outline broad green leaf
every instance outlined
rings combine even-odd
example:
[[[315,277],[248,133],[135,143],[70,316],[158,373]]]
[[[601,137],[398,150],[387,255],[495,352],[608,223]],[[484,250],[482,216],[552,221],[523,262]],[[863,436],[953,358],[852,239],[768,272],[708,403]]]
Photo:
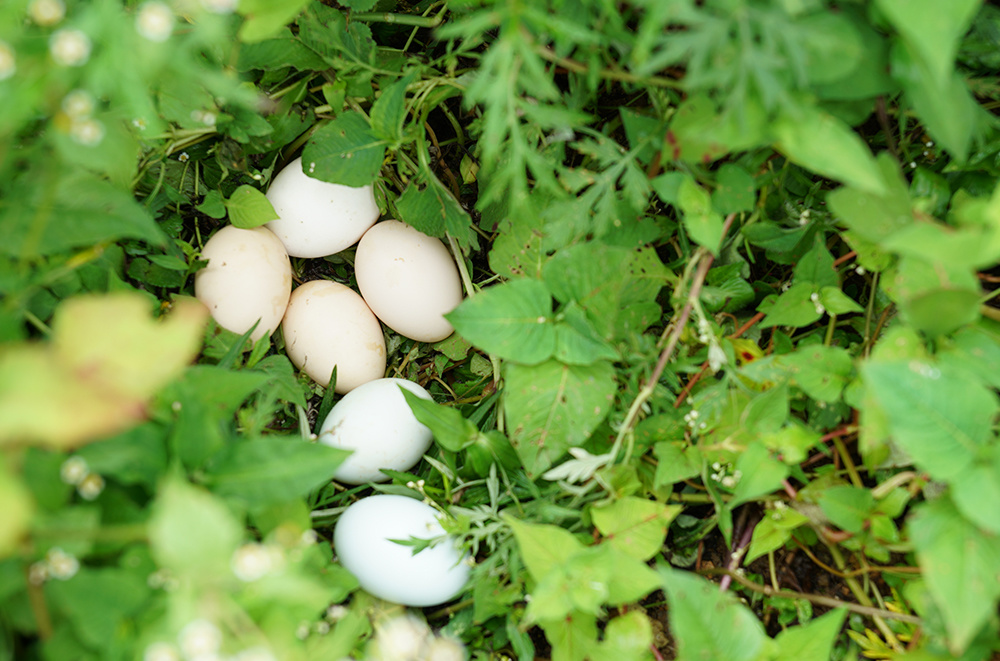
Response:
[[[181,478],[175,476],[168,479],[161,488],[153,505],[148,530],[151,552],[158,565],[181,577],[186,577],[209,584],[223,580],[230,574],[231,559],[242,538],[243,529],[240,523],[219,498],[207,491],[189,484]]]
[[[683,221],[685,229],[694,241],[711,251],[714,255],[718,255],[721,245],[723,225],[723,218],[713,209],[710,195],[690,177],[686,177],[680,184],[677,203],[683,213]]]
[[[943,335],[963,326],[973,323],[979,318],[980,298],[978,291],[967,289],[939,289],[925,292],[911,298],[901,305],[907,320],[915,327],[933,336]]]
[[[518,278],[527,277],[541,279],[543,266],[548,258],[543,246],[546,233],[544,229],[546,224],[540,214],[531,213],[501,219],[499,227],[500,232],[490,248],[489,263],[492,271],[505,277]]]
[[[6,465],[6,457],[0,457],[0,502],[4,503],[4,515],[0,521],[0,559],[8,557],[20,547],[23,536],[28,532],[34,508],[34,503],[29,492],[21,481]]]
[[[877,159],[877,164],[886,187],[885,193],[881,193],[869,191],[862,187],[845,187],[830,193],[827,197],[828,204],[836,217],[843,222],[858,236],[876,244],[889,237],[892,233],[914,223],[907,185],[900,172],[898,164],[888,153],[882,153]]]
[[[370,11],[377,5],[377,0],[338,0],[338,4],[339,4],[353,11],[360,12],[365,12]]]
[[[947,339],[942,339],[942,345],[937,354],[940,360],[949,362],[957,368],[964,369],[995,389],[1000,389],[1000,328],[995,323],[984,321],[977,325],[965,327],[957,331]]]
[[[0,351],[0,444],[12,442],[40,442],[55,447],[68,448],[125,430],[145,418],[147,401],[153,394],[177,376],[198,353],[207,310],[193,299],[178,299],[171,314],[161,322],[149,318],[149,301],[136,293],[82,296],[66,300],[57,310],[52,325],[52,340],[49,344],[11,345]]]
[[[837,315],[842,314],[863,312],[865,310],[856,302],[843,293],[839,287],[828,287],[820,287],[818,294],[818,301],[828,313]]]
[[[952,72],[959,42],[967,30],[983,0],[951,0],[945,4],[932,0],[875,0],[877,6],[906,40],[920,55],[926,63],[935,81],[944,82]]]
[[[747,564],[764,555],[780,548],[791,539],[792,531],[802,525],[808,523],[809,518],[779,501],[774,509],[768,511],[754,529],[750,545],[743,562]]]
[[[305,441],[298,437],[266,436],[231,443],[222,453],[211,460],[204,475],[204,483],[216,493],[231,499],[254,506],[283,502],[303,496],[330,480],[335,470],[350,455],[347,451]]]
[[[299,39],[308,47],[323,57],[330,65],[344,67],[350,65],[368,65],[374,62],[376,47],[370,28],[362,21],[352,21],[348,23],[345,13],[340,10],[314,2],[309,3],[303,15],[298,18]]]
[[[664,152],[663,157],[703,165],[724,157],[728,154],[747,150],[766,143],[767,115],[759,100],[753,96],[747,96],[743,105],[736,109],[728,108],[720,114],[714,101],[704,94],[694,94],[680,104],[673,116],[667,136],[668,149]]]
[[[581,612],[573,612],[554,620],[540,623],[552,648],[551,653],[551,661],[586,661],[597,644],[597,632],[596,619],[594,615]]]
[[[807,55],[805,65],[806,73],[811,84],[818,85],[834,82],[850,74],[861,61],[863,54],[862,41],[851,20],[844,14],[818,11],[799,19],[796,23],[796,30],[801,30],[801,38]]]
[[[604,537],[603,543],[610,544],[626,554],[641,560],[649,560],[661,550],[669,524],[681,510],[681,506],[668,506],[648,499],[635,497],[627,497],[615,501],[607,506],[591,508],[591,516],[595,526]]]
[[[617,360],[620,356],[612,346],[603,340],[591,324],[582,308],[575,302],[565,306],[560,313],[555,327],[556,333],[556,347],[554,355],[559,361],[573,365],[589,365],[601,360]]]
[[[971,521],[983,529],[994,534],[1000,534],[1000,444],[994,443],[988,452],[965,471],[960,479],[952,483],[952,498],[961,512]]]
[[[775,139],[775,148],[790,160],[821,175],[840,181],[865,192],[882,194],[886,187],[879,169],[867,146],[853,130],[842,121],[813,106],[800,104],[793,110],[778,117],[772,128]]]
[[[776,365],[787,370],[796,385],[811,398],[832,403],[838,400],[843,389],[849,381],[853,367],[853,362],[849,353],[844,348],[819,345],[812,345],[798,348],[795,352],[777,357]]]
[[[440,238],[448,234],[455,238],[461,247],[466,250],[479,247],[475,232],[471,228],[472,220],[468,213],[432,173],[425,173],[410,182],[396,203],[400,220],[428,235]]]
[[[288,66],[300,71],[321,71],[328,68],[328,64],[313,51],[292,35],[288,29],[284,27],[271,38],[253,43],[244,43],[240,49],[237,67],[241,72],[256,69],[267,71],[276,71]]]
[[[611,308],[617,301],[627,278],[632,251],[622,247],[608,245],[597,241],[587,241],[560,250],[542,267],[542,277],[549,290],[556,299],[563,303],[588,301],[601,312],[615,312]]]
[[[1000,565],[1000,537],[984,533],[964,518],[947,496],[923,504],[911,517],[908,528],[923,576],[938,607],[942,613],[949,636],[949,646],[954,653],[961,654],[979,630],[995,612],[1000,594],[1000,583],[997,579],[997,569]]]
[[[710,269],[700,295],[701,300],[707,309],[712,312],[725,311],[735,311],[744,307],[754,299],[755,294],[751,284],[740,275],[744,264],[737,262]]]
[[[967,470],[984,445],[992,439],[991,429],[998,410],[997,395],[981,384],[968,378],[965,373],[940,363],[936,364],[918,360],[902,362],[870,362],[861,369],[870,395],[886,417],[893,438],[912,458],[915,464],[938,480],[955,480]]]
[[[525,364],[537,364],[551,357],[556,347],[556,332],[552,315],[551,295],[542,281],[531,279],[521,279],[490,287],[467,299],[449,314],[445,315],[459,333],[474,345],[501,358]]]
[[[641,612],[633,610],[609,620],[604,632],[604,639],[591,654],[591,660],[596,661],[622,661],[626,658],[630,661],[644,661],[651,658],[650,648],[653,644],[653,637],[652,626],[648,616]]]
[[[956,72],[947,72],[941,78],[904,44],[896,44],[892,51],[892,72],[895,79],[899,81],[918,116],[934,139],[959,161],[964,161],[968,155],[979,111],[976,100],[972,95],[963,76]]]
[[[696,449],[688,448],[681,442],[665,441],[655,444],[653,453],[658,461],[654,479],[654,487],[658,488],[671,485],[688,478],[699,475],[701,466]]]
[[[274,2],[270,0],[240,0],[237,11],[246,18],[238,33],[240,41],[247,43],[259,42],[274,36],[279,33],[309,4],[309,0],[287,0],[280,2]]]
[[[778,326],[788,326],[797,327],[808,326],[821,318],[823,313],[817,306],[818,301],[811,299],[812,295],[817,293],[813,285],[804,283],[794,285],[780,295],[766,311],[766,316],[761,323],[761,327]]]
[[[553,359],[533,366],[510,363],[505,366],[506,396],[504,411],[511,442],[531,479],[539,475],[565,454],[568,448],[582,444],[609,412],[617,389],[612,365],[604,361],[586,366],[565,365]]]
[[[524,522],[507,515],[505,520],[511,528],[517,541],[522,561],[534,579],[539,581],[552,571],[566,563],[571,556],[585,547],[569,532],[563,528],[553,525]]]
[[[800,625],[786,628],[776,636],[776,654],[772,661],[803,661],[807,659],[832,659],[833,647],[837,640],[847,614],[846,610],[838,609],[827,613],[822,616]]]
[[[375,136],[365,118],[357,112],[347,111],[317,130],[307,143],[302,155],[305,172],[311,176],[323,181],[354,187],[371,185],[380,171],[386,147],[385,141]]]
[[[864,527],[865,523],[871,516],[875,508],[875,500],[869,490],[849,485],[837,485],[826,488],[818,494],[818,502],[824,513],[833,524],[846,531],[854,533],[860,533]]]
[[[258,227],[278,218],[278,216],[269,200],[261,191],[249,185],[242,185],[237,188],[226,202],[226,206],[231,223],[238,228],[247,229]]]
[[[530,622],[542,622],[558,620],[575,611],[597,615],[601,613],[602,605],[609,601],[609,589],[612,567],[602,557],[598,548],[592,547],[574,553],[566,562],[555,566],[542,577],[531,592],[531,598],[525,613],[526,619]]]
[[[371,128],[375,135],[393,145],[398,145],[403,139],[403,127],[406,116],[406,105],[405,101],[407,86],[411,84],[416,76],[417,70],[412,70],[409,74],[383,88],[381,95],[373,104],[370,112]]]
[[[133,571],[113,567],[99,568],[82,567],[70,580],[48,582],[45,587],[45,594],[50,608],[64,615],[77,636],[93,649],[101,649],[120,636],[120,629],[131,626],[134,617],[147,602],[152,592],[143,576]]]
[[[756,201],[756,187],[753,177],[741,166],[731,163],[724,163],[719,169],[716,174],[717,187],[712,196],[713,207],[719,212],[723,214],[752,210]]]
[[[159,423],[148,422],[123,433],[80,448],[75,454],[85,460],[90,470],[107,478],[110,477],[123,484],[142,484],[153,488],[167,470],[168,460],[164,429]]]
[[[834,258],[826,246],[823,234],[817,233],[813,240],[813,245],[794,267],[793,276],[795,283],[811,283],[817,287],[839,287],[839,278],[834,263]]]
[[[697,575],[661,566],[659,571],[670,610],[670,629],[676,641],[679,659],[693,659],[739,661],[758,661],[767,637],[758,618],[730,592],[720,592],[717,585]]]
[[[269,380],[268,384],[275,397],[284,401],[307,408],[306,396],[301,385],[297,380],[295,370],[291,362],[285,355],[273,354],[264,358],[257,363],[254,369],[267,375]],[[323,420],[325,416],[320,415],[318,419]]]
[[[736,474],[740,476],[733,491],[733,498],[728,505],[732,507],[772,492],[780,488],[783,480],[789,476],[790,469],[787,465],[771,456],[770,452],[762,443],[754,443],[738,456],[735,466]]]
[[[440,404],[422,398],[405,388],[399,387],[409,407],[418,421],[429,428],[433,434],[435,442],[447,450],[453,452],[458,452],[475,443],[480,432],[475,424],[463,417],[460,411],[453,407]]]

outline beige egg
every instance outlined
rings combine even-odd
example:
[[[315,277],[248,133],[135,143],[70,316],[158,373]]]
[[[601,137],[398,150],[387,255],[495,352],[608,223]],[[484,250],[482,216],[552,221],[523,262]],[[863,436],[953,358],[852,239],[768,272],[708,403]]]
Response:
[[[325,386],[329,383],[333,367],[337,367],[336,392],[343,394],[364,383],[383,377],[386,369],[386,351],[382,329],[378,320],[358,294],[348,287],[331,281],[317,280],[305,283],[293,291],[282,323],[282,327],[287,353],[293,364],[304,371],[315,381]]]
[[[451,254],[441,241],[396,220],[387,220],[375,224],[362,238],[356,250],[355,266],[356,278],[363,297],[370,308],[382,322],[401,335],[421,342],[435,342],[450,336],[454,329],[443,315],[453,310],[462,301],[462,285],[457,267]]]
[[[281,241],[266,228],[242,229],[227,225],[214,234],[204,246],[201,257],[210,263],[195,274],[195,295],[209,309],[212,316],[219,325],[235,333],[243,334],[260,320],[251,337],[255,341],[276,329],[281,322],[290,296],[292,279],[289,258]]]
[[[311,177],[304,172],[302,158],[296,158],[275,176],[266,194],[279,218],[266,224],[284,244],[290,256],[311,258],[332,255],[354,245],[376,221],[380,213],[375,201],[372,185],[356,188],[325,182]]]

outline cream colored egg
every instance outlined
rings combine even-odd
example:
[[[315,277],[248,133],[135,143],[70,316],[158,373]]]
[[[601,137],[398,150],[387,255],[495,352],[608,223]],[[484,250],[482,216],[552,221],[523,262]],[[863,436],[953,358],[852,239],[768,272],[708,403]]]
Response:
[[[379,212],[371,186],[356,188],[326,182],[310,177],[304,172],[302,158],[296,158],[275,176],[266,194],[279,218],[266,224],[284,244],[290,256],[311,258],[332,255],[354,245],[378,218]]]
[[[356,278],[363,297],[369,306],[382,322],[401,335],[421,342],[434,342],[447,338],[453,331],[453,326],[442,316],[457,307],[462,299],[462,287],[457,267],[451,254],[442,242],[396,220],[387,220],[378,223],[365,233],[357,247],[355,263]]]
[[[377,319],[359,295],[348,287],[331,281],[317,280],[302,284],[292,292],[282,324],[287,354],[293,363],[320,384],[328,384],[335,365],[337,369],[336,393],[346,393],[364,383],[383,377],[386,367],[386,351],[382,329]]]
[[[289,300],[292,280],[289,258],[282,243],[267,228],[242,229],[227,225],[214,234],[205,245],[200,258],[210,263],[195,274],[195,295],[210,311],[212,316],[221,327],[242,335],[260,320],[251,337],[255,341],[276,329],[280,323]]]

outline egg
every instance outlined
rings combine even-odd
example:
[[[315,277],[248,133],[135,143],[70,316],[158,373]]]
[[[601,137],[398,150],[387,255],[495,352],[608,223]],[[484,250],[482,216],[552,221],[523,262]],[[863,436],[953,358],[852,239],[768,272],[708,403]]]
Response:
[[[433,399],[426,390],[414,382],[396,378],[381,378],[362,384],[343,397],[330,411],[320,429],[318,436],[320,443],[353,452],[339,467],[334,474],[334,479],[349,484],[361,484],[373,481],[379,482],[390,479],[379,468],[386,468],[397,471],[406,471],[418,463],[431,444],[433,433],[416,419],[400,390],[400,386],[426,400]]]
[[[343,394],[369,381],[383,377],[386,367],[386,351],[383,333],[379,322],[359,295],[347,286],[330,281],[316,280],[301,285],[292,292],[282,324],[287,354],[295,366],[303,370],[314,380],[323,385],[328,385],[334,366],[338,367],[335,392]]]
[[[278,327],[285,312],[291,291],[292,275],[289,258],[282,243],[267,228],[242,229],[228,225],[214,234],[206,243],[200,256],[209,264],[195,274],[195,295],[210,311],[212,316],[219,325],[235,333],[243,334],[259,321],[250,337],[255,341],[274,331]]]
[[[462,301],[462,286],[457,267],[449,251],[440,240],[429,236],[399,221],[387,220],[376,224],[364,234],[356,250],[355,267],[356,278],[362,295],[369,306],[382,322],[401,335],[422,342],[435,342],[446,338],[453,332],[453,328],[443,315],[453,310]]]
[[[341,564],[357,578],[362,588],[373,595],[384,600],[415,607],[433,606],[449,601],[461,592],[470,574],[467,556],[461,553],[453,541],[447,540],[414,554],[411,547],[398,544],[389,540],[406,540],[412,537],[426,539],[443,535],[444,531],[438,519],[440,515],[436,510],[420,501],[402,495],[374,495],[351,504],[339,518],[334,531],[334,547]]]
[[[303,170],[303,163],[301,157],[291,162],[275,176],[266,194],[279,218],[266,224],[284,244],[290,256],[311,258],[332,255],[354,245],[375,222],[380,213],[375,200],[372,185],[356,188],[326,182],[310,177]],[[306,164],[311,172],[314,164]]]

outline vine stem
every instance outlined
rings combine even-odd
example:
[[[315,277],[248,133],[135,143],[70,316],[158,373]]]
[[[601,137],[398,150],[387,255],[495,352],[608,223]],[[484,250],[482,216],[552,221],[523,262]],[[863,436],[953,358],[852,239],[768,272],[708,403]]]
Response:
[[[662,351],[651,375],[639,392],[629,409],[616,437],[610,456],[616,457],[624,439],[635,424],[643,405],[650,399],[661,376],[680,339],[682,333],[696,303],[708,272],[714,260],[714,256],[706,250],[700,260],[687,295],[687,300],[674,324],[666,345]],[[722,237],[726,236],[737,214],[733,213],[727,216],[723,226]]]
[[[922,619],[916,616],[874,607],[865,606],[825,596],[786,590],[778,590],[766,585],[762,585],[748,579],[737,571],[724,568],[710,568],[701,570],[697,573],[703,575],[717,575],[728,576],[743,587],[766,596],[787,599],[805,600],[816,604],[834,608],[844,608],[852,612],[872,618],[892,619],[916,625],[922,625]]]

